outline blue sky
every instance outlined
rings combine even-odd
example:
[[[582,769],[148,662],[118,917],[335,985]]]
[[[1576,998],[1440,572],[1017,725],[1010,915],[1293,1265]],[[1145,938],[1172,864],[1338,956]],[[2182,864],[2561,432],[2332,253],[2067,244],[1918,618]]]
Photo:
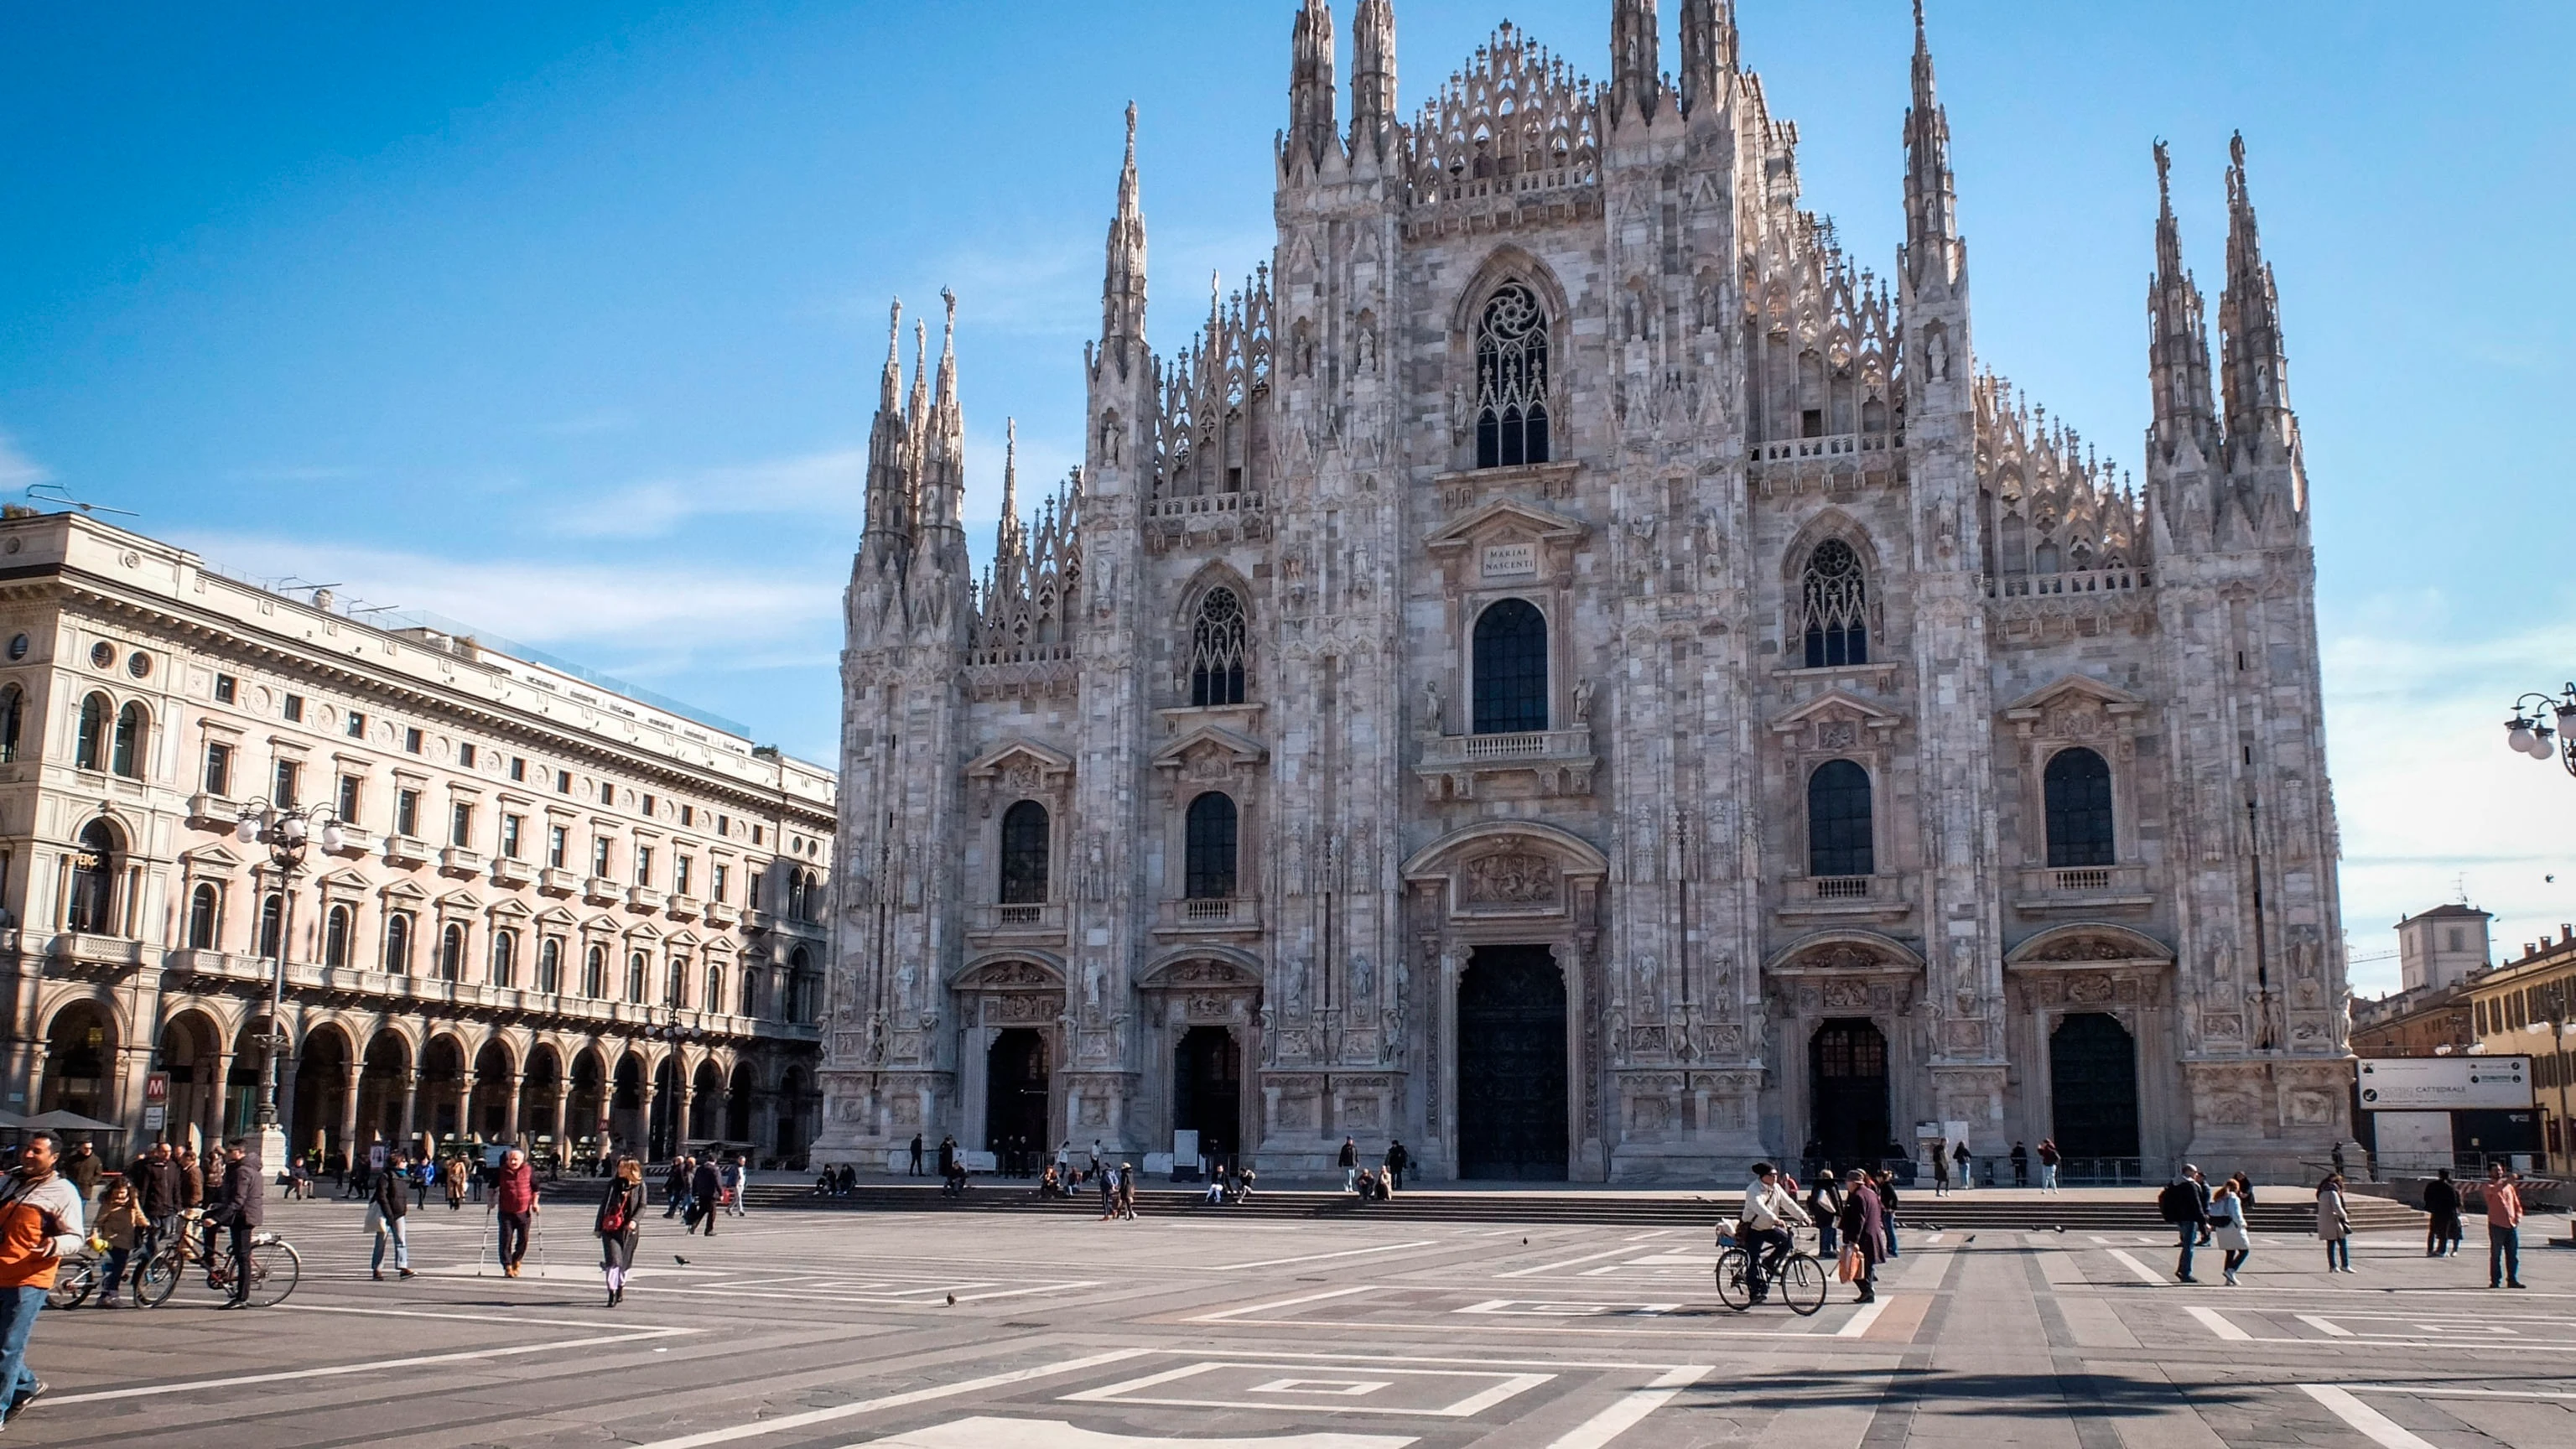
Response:
[[[919,309],[956,287],[978,548],[989,547],[1004,417],[1017,415],[1028,487],[1076,460],[1080,343],[1092,326],[1124,104],[1139,101],[1158,343],[1182,341],[1218,268],[1230,287],[1267,251],[1271,136],[1283,120],[1290,0],[1245,3],[328,7],[20,6],[0,54],[0,491],[46,478],[239,571],[338,583],[369,601],[448,612],[735,717],[797,753],[829,759],[837,727],[838,596],[859,524],[859,471],[890,294]],[[2268,251],[2278,268],[2315,502],[2330,741],[2346,845],[2345,903],[2357,955],[2392,949],[2389,922],[2467,887],[2511,946],[2576,917],[2576,874],[2560,841],[2576,780],[2503,750],[2497,725],[2512,694],[2576,675],[2563,389],[2576,148],[2576,9],[2342,5],[1931,3],[1974,273],[1979,357],[2133,466],[2146,413],[2142,310],[2154,202],[2149,140],[2171,138],[2187,251],[2214,303],[2222,261],[2225,137],[2244,128]],[[1805,193],[1882,272],[1895,247],[1909,30],[1902,0],[1743,0],[1745,51],[1778,114],[1800,122]],[[1409,113],[1507,13],[1495,5],[1398,0],[1400,80]],[[1506,12],[1588,74],[1604,70],[1608,0],[1536,0]],[[2358,987],[2393,982],[2393,962],[2361,961]]]

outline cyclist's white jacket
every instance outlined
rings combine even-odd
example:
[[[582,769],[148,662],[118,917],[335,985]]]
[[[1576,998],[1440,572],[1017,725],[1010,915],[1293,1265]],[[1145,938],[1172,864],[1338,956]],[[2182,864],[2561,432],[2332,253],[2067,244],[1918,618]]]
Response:
[[[1795,1194],[1782,1185],[1764,1183],[1757,1178],[1748,1185],[1742,1217],[1757,1231],[1778,1228],[1788,1223],[1809,1227],[1812,1220],[1797,1200]]]

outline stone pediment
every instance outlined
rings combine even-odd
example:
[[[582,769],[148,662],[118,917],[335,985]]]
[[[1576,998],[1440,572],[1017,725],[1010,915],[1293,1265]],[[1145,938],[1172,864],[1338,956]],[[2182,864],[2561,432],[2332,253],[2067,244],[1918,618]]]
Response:
[[[220,842],[197,847],[180,853],[179,860],[185,865],[201,873],[218,874],[231,872],[241,867],[244,860]]]
[[[370,883],[364,875],[352,869],[343,868],[325,873],[317,879],[317,886],[326,891],[362,892],[368,888]]]
[[[577,918],[568,910],[559,904],[537,915],[534,920],[541,925],[569,928],[577,924]]]
[[[2001,711],[2008,720],[2027,721],[2040,719],[2050,710],[2071,705],[2093,705],[2112,715],[2134,714],[2144,710],[2147,702],[2139,696],[2083,675],[2067,675],[2012,702]]]
[[[1902,717],[1885,706],[1841,688],[1831,688],[1771,719],[1770,728],[1777,734],[1793,734],[1807,727],[1811,722],[1855,717],[1874,731],[1887,732],[1902,722]]]
[[[1203,723],[1188,730],[1155,752],[1150,761],[1155,768],[1178,771],[1188,767],[1195,759],[1220,758],[1227,769],[1260,765],[1269,757],[1265,746],[1247,736],[1219,725]]]
[[[1765,964],[1765,971],[1772,974],[1848,974],[1921,972],[1925,964],[1919,953],[1901,941],[1877,932],[1845,928],[1819,931],[1799,939],[1773,955]]]
[[[2039,932],[2005,953],[2006,968],[2063,967],[2105,967],[2173,964],[2175,952],[2152,937],[2129,927],[2101,922],[2069,922]]]
[[[968,778],[986,780],[1005,778],[1027,783],[1030,787],[1053,782],[1071,774],[1076,764],[1071,756],[1026,738],[1013,738],[969,762],[965,772]]]
[[[1004,957],[971,965],[952,982],[954,990],[970,992],[1011,990],[1062,993],[1067,985],[1061,965],[1042,953],[1014,953]]]
[[[520,919],[528,918],[532,913],[526,905],[514,897],[507,897],[491,907],[491,914],[497,917]]]
[[[1138,990],[1205,990],[1248,989],[1260,986],[1263,973],[1259,959],[1250,953],[1230,948],[1199,946],[1168,954],[1164,959],[1149,968],[1137,982]]]
[[[1491,502],[1439,528],[1425,537],[1425,546],[1435,552],[1459,549],[1501,534],[1522,534],[1541,544],[1569,544],[1582,540],[1590,531],[1589,524],[1508,497]]]
[[[700,943],[700,939],[693,931],[682,929],[669,938],[669,944],[676,948],[696,948]]]
[[[421,887],[406,879],[399,879],[383,887],[382,894],[390,900],[416,903],[428,899],[428,893]]]

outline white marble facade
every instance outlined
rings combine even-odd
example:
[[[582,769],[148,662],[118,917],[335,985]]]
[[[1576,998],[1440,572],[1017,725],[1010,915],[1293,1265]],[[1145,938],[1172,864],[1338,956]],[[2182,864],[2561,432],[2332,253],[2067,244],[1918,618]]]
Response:
[[[1294,18],[1289,119],[1277,152],[1277,249],[1177,355],[1147,349],[1145,228],[1132,138],[1109,233],[1101,334],[1089,347],[1086,464],[1032,517],[1013,498],[989,573],[972,578],[958,518],[963,444],[954,345],[905,379],[890,345],[848,607],[837,930],[821,1151],[873,1152],[922,1133],[1168,1152],[1176,1128],[1277,1171],[1324,1165],[1347,1135],[1372,1154],[1399,1137],[1430,1174],[1650,1181],[1699,1178],[1765,1155],[1874,1156],[1942,1121],[1984,1155],[2043,1138],[2154,1178],[2185,1153],[2282,1174],[2344,1132],[2343,964],[2319,703],[2308,504],[2271,280],[2237,148],[2216,361],[2169,205],[2156,225],[2144,487],[1980,365],[1942,111],[1920,27],[1905,134],[1905,244],[1886,279],[1857,269],[1798,195],[1794,127],[1770,117],[1723,0],[1683,0],[1678,81],[1661,74],[1653,0],[1614,0],[1609,82],[1588,84],[1507,24],[1407,120],[1396,104],[1392,5],[1358,5],[1344,99],[1330,6],[1310,0]]]

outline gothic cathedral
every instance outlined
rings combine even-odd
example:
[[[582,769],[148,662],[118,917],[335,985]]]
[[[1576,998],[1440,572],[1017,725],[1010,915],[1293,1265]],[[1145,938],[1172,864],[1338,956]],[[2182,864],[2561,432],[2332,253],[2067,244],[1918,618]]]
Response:
[[[838,890],[819,1158],[880,1158],[918,1133],[969,1147],[1201,1153],[1296,1173],[1400,1139],[1428,1178],[1695,1181],[1759,1158],[1909,1158],[1932,1131],[1988,1156],[2053,1137],[2077,1180],[2159,1180],[2183,1156],[2285,1176],[2347,1131],[2336,831],[2323,753],[2308,499],[2279,318],[2239,143],[2225,174],[2230,219],[2216,358],[2169,203],[2155,224],[2143,489],[1979,363],[1943,113],[1918,7],[1903,185],[1905,240],[1888,281],[1856,267],[1799,195],[1795,125],[1771,117],[1726,0],[1681,0],[1678,80],[1661,72],[1655,0],[1612,0],[1608,83],[1595,85],[1507,24],[1407,120],[1398,108],[1392,0],[1358,0],[1345,104],[1329,0],[1303,0],[1276,158],[1276,251],[1176,355],[1147,348],[1147,249],[1131,111],[1088,382],[1086,463],[1027,518],[1011,489],[990,570],[975,578],[960,521],[963,439],[953,338],[908,384],[891,345],[870,447],[865,529],[847,593]]]

